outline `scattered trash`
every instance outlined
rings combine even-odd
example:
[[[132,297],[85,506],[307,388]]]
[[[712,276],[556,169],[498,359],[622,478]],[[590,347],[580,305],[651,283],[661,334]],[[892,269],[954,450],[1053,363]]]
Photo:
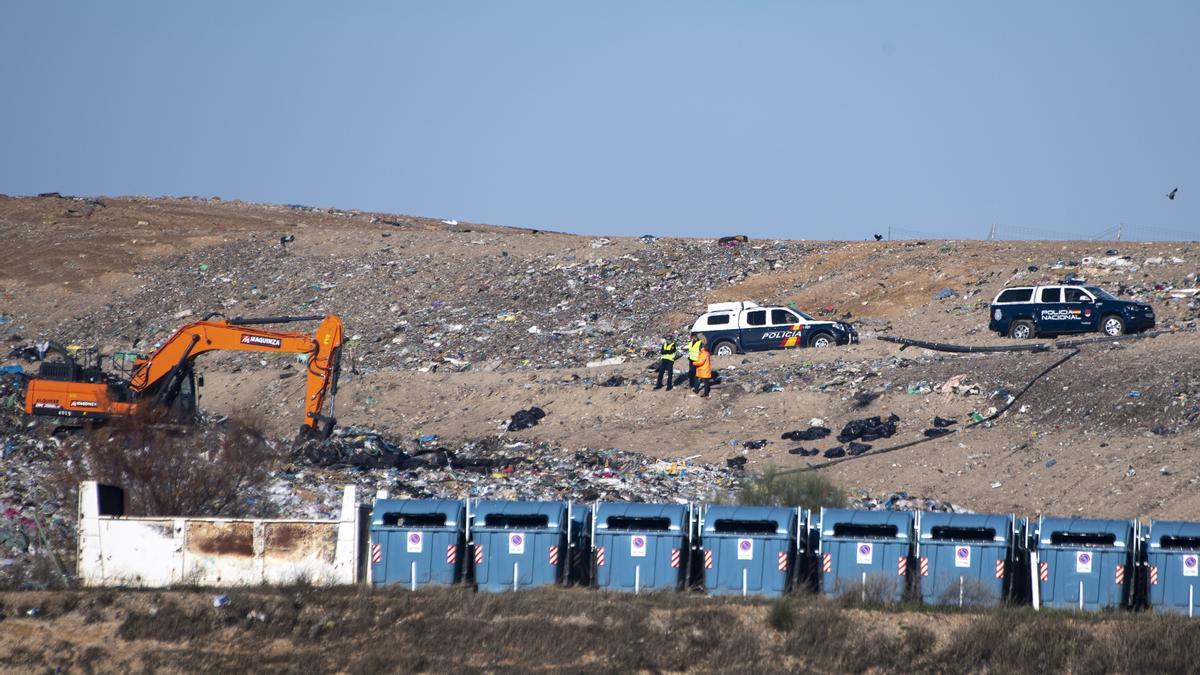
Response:
[[[1044,466],[1046,467],[1044,468],[1050,468],[1056,465],[1057,464],[1057,460],[1052,458],[1046,461]]]
[[[230,596],[226,595],[218,595],[213,598],[212,604],[214,608],[220,608],[228,606],[231,602]]]
[[[932,393],[932,388],[927,381],[920,381],[918,382],[910,383],[906,390],[907,393],[913,395],[922,395]]]
[[[940,300],[949,299],[957,296],[958,294],[953,290],[945,286],[933,295],[933,300]]]

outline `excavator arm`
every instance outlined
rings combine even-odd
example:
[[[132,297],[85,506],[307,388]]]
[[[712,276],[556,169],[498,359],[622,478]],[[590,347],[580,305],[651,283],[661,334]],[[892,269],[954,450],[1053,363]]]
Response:
[[[252,319],[237,318],[223,321],[199,321],[180,327],[152,356],[135,361],[128,386],[136,398],[143,400],[152,396],[160,403],[169,405],[178,394],[181,381],[190,371],[191,362],[202,353],[216,350],[308,354],[304,421],[301,428],[302,435],[320,435],[323,421],[326,435],[334,424],[333,405],[340,368],[340,355],[344,337],[343,323],[338,316],[273,317]],[[260,327],[260,325],[319,320],[321,324],[313,335],[278,331]]]

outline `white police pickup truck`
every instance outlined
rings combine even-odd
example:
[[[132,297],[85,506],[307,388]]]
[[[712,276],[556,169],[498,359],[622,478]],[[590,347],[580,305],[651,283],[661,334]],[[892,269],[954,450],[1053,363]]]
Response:
[[[705,334],[710,351],[719,356],[728,356],[739,353],[797,347],[810,347],[821,348],[859,342],[857,331],[849,324],[838,321],[821,321],[803,312],[785,307],[762,307],[752,302],[745,301],[708,304],[706,312],[697,319],[690,332]]]

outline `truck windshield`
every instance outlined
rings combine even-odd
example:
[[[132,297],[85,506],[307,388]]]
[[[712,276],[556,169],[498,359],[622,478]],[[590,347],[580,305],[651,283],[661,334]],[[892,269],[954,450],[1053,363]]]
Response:
[[[1117,298],[1101,288],[1095,287],[1085,287],[1086,290],[1098,298],[1105,300],[1117,300]]]
[[[805,312],[799,310],[795,310],[800,316],[802,318],[807,321],[816,321],[813,317]]]

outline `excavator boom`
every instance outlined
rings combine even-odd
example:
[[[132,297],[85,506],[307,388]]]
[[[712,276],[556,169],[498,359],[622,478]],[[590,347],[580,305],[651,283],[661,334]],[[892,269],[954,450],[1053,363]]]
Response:
[[[38,378],[30,380],[26,393],[26,413],[72,417],[97,418],[134,413],[149,402],[185,410],[194,407],[194,390],[192,386],[192,362],[198,355],[211,351],[247,351],[308,354],[305,417],[301,430],[304,435],[327,435],[334,423],[333,404],[340,367],[340,353],[344,338],[344,325],[337,315],[324,316],[278,317],[193,322],[180,328],[150,356],[135,361],[129,382],[123,383],[93,371],[78,368],[74,363],[44,363]],[[267,329],[261,325],[321,320],[315,333],[311,335]]]

